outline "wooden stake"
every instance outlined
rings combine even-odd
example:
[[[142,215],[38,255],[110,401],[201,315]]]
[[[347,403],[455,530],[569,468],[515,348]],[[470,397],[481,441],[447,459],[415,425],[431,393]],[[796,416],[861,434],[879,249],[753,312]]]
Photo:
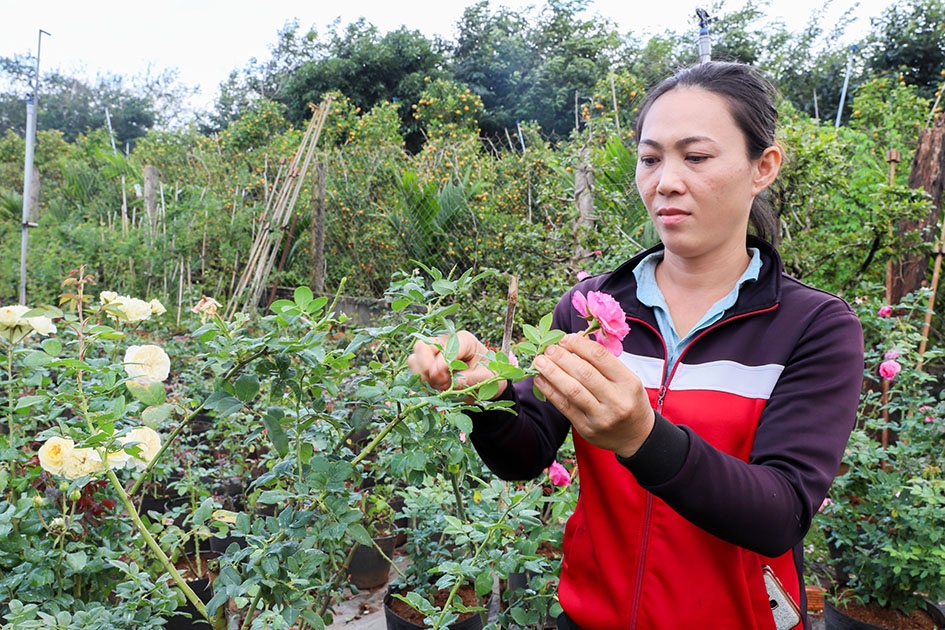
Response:
[[[507,301],[507,307],[501,351],[508,356],[511,346],[511,339],[514,319],[514,315],[518,299],[518,279],[516,275],[510,276]]]

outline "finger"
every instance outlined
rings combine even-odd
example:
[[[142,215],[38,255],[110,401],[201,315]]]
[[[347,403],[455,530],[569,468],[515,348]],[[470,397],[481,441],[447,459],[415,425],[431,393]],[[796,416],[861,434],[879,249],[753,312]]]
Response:
[[[439,348],[431,343],[424,341],[419,341],[415,344],[413,353],[409,356],[407,361],[409,369],[432,387],[439,390],[444,390],[449,388],[451,384],[451,377],[448,368]]]
[[[596,341],[584,335],[570,334],[560,340],[559,345],[593,366],[599,374],[609,381],[615,382],[620,380],[624,377],[627,370],[626,366],[604,346]]]
[[[584,384],[570,374],[567,370],[562,367],[562,363],[569,359],[569,353],[563,349],[552,346],[547,349],[544,354],[536,358],[534,365],[539,373],[535,380],[536,385],[549,401],[573,422],[580,418],[594,401]]]
[[[602,393],[609,383],[601,374],[597,366],[593,362],[593,347],[589,355],[582,356],[560,345],[547,347],[545,354],[562,373],[557,375],[557,383],[554,378],[552,381],[559,390],[566,396],[577,396],[587,392],[596,400],[601,398]],[[570,380],[564,380],[563,375],[567,375]],[[599,345],[594,342],[588,345]],[[590,356],[590,360],[584,356]]]

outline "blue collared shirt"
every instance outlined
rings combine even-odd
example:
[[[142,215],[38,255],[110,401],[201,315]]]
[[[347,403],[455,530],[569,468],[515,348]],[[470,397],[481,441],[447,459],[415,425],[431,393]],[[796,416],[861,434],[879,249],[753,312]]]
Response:
[[[669,312],[668,306],[656,280],[655,269],[663,257],[663,252],[654,252],[642,260],[633,271],[637,281],[637,299],[644,305],[653,309],[661,333],[665,341],[668,352],[664,378],[675,364],[685,346],[701,331],[720,320],[726,310],[736,303],[741,286],[747,282],[757,280],[762,266],[760,251],[756,248],[748,248],[752,258],[745,271],[736,283],[732,291],[712,305],[703,316],[684,338],[680,339]]]

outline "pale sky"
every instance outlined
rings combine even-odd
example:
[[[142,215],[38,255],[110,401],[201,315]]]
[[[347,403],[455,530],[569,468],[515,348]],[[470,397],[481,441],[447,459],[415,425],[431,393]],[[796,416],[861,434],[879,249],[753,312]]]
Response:
[[[41,36],[40,75],[47,69],[90,78],[107,73],[129,77],[143,75],[150,68],[153,75],[167,68],[177,68],[181,82],[200,89],[199,101],[209,108],[220,84],[232,70],[244,68],[252,58],[265,61],[281,27],[296,17],[302,29],[314,26],[320,34],[338,17],[343,25],[362,17],[385,33],[403,26],[420,31],[429,38],[437,35],[452,41],[455,24],[472,0],[412,3],[383,0],[336,1],[312,0],[169,0],[158,3],[121,0],[0,0],[0,56],[36,55],[40,28],[50,34]],[[589,15],[600,15],[616,22],[621,33],[650,34],[670,29],[682,32],[692,29],[694,42],[697,34],[695,7],[709,4],[700,0],[592,0]],[[763,12],[771,18],[781,18],[790,30],[801,30],[814,9],[828,3],[823,0],[773,0]],[[877,17],[890,0],[834,0],[829,3],[827,22],[858,3],[861,15],[855,28],[858,35],[868,31],[870,17]],[[490,0],[493,11],[500,6],[516,9],[545,4],[538,0]],[[743,6],[743,0],[726,0],[731,10]]]

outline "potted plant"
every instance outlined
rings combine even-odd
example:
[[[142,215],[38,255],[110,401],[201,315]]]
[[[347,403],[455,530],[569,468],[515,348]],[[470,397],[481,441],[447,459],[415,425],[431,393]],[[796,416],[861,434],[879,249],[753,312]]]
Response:
[[[934,393],[938,379],[918,368],[920,358],[914,350],[917,334],[905,307],[900,317],[892,317],[892,310],[881,309],[879,318],[862,317],[868,334],[875,325],[883,341],[867,352],[867,384],[861,404],[859,423],[848,443],[842,473],[836,477],[828,499],[816,517],[834,551],[832,562],[840,579],[825,603],[827,628],[852,627],[840,621],[841,616],[863,618],[879,628],[924,627],[916,625],[895,625],[907,617],[924,622],[928,628],[945,627],[945,618],[935,604],[945,600],[945,535],[941,529],[945,512],[945,434],[945,402],[937,401]],[[926,352],[925,360],[940,356],[938,349]]]
[[[362,490],[360,506],[364,516],[362,521],[367,532],[371,539],[371,544],[356,543],[349,562],[348,569],[351,583],[357,588],[377,588],[387,583],[397,538],[395,522],[396,514],[391,504],[393,493],[391,488],[382,484]]]

